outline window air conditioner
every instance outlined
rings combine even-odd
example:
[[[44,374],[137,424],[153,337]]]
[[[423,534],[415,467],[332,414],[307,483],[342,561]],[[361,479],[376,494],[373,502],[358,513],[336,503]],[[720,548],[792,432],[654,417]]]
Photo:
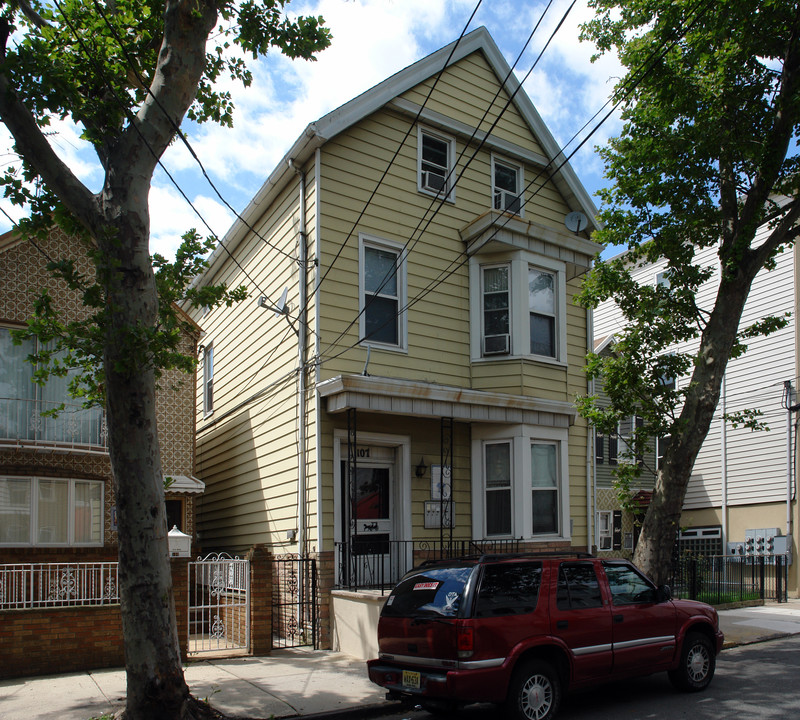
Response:
[[[502,334],[500,335],[488,335],[484,337],[484,355],[508,354],[510,351],[510,334]]]
[[[494,196],[494,209],[507,211],[518,215],[521,211],[521,198],[508,191],[502,190],[496,190]]]
[[[599,539],[599,550],[612,550],[612,537],[608,536],[601,536]]]
[[[438,191],[444,190],[445,186],[445,177],[440,174],[428,171],[422,171],[422,184],[423,188]]]

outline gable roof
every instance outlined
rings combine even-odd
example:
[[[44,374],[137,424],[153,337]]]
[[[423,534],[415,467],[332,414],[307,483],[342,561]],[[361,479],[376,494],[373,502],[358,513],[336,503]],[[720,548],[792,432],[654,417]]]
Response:
[[[513,98],[512,102],[530,128],[546,155],[526,158],[534,163],[544,165],[552,161],[554,167],[564,164],[553,176],[552,180],[571,209],[583,212],[598,230],[597,210],[593,202],[562,153],[557,143],[513,73],[498,47],[485,27],[481,27],[402,70],[308,125],[245,208],[209,258],[209,267],[203,275],[212,277],[217,258],[225,252],[221,244],[230,252],[243,239],[252,225],[295,173],[295,168],[308,160],[319,147],[389,103],[393,103],[395,109],[415,115],[416,106],[398,97],[402,94],[439,73],[452,52],[447,68],[477,51],[481,51],[500,82],[507,77],[505,88]],[[425,111],[420,119],[436,122],[437,112]],[[476,136],[479,140],[486,135],[482,133]]]

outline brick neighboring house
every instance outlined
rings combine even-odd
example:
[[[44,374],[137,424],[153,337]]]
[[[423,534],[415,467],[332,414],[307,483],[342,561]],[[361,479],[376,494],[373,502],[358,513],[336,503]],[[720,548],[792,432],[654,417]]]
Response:
[[[79,296],[46,270],[47,259],[74,258],[81,273],[94,274],[81,242],[54,228],[45,241],[25,241],[13,232],[0,237],[0,465],[0,642],[3,646],[0,674],[20,674],[19,664],[38,671],[51,644],[58,643],[59,670],[95,667],[118,663],[122,655],[118,607],[92,608],[60,608],[48,618],[32,616],[25,608],[33,604],[42,607],[79,594],[115,594],[115,573],[102,563],[117,561],[117,539],[111,469],[106,440],[104,414],[101,408],[85,409],[66,392],[67,379],[53,378],[43,388],[31,382],[32,366],[25,360],[33,346],[16,346],[11,342],[10,329],[23,327],[33,311],[33,302],[41,288],[48,288],[55,305],[70,319],[78,319],[86,313]],[[164,374],[156,402],[164,474],[174,479],[166,494],[168,522],[195,538],[195,502],[205,485],[194,477],[194,380],[175,371]],[[23,565],[49,563],[47,579],[32,572],[24,577],[36,588],[18,588]],[[196,353],[198,333],[185,336],[182,349],[187,355]],[[30,626],[39,642],[35,648],[12,634],[16,631],[29,636]],[[41,412],[64,403],[66,409],[56,418],[42,417]],[[95,570],[76,569],[75,563],[93,563]],[[86,582],[97,583],[102,576],[102,588],[86,588]]]

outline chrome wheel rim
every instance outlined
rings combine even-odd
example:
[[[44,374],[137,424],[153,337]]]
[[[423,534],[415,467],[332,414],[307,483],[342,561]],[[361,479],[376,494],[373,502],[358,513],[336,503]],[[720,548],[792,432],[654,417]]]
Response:
[[[521,706],[524,716],[530,720],[540,720],[546,717],[552,707],[553,699],[553,688],[551,682],[546,676],[537,674],[528,678],[522,688],[521,695]]]
[[[710,659],[707,648],[701,644],[696,644],[690,649],[687,659],[687,671],[690,678],[693,682],[698,683],[703,682],[708,675],[710,664]]]

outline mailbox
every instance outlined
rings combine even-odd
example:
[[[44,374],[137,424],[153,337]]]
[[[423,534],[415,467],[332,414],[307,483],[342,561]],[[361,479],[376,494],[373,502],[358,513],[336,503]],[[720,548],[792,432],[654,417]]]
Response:
[[[168,534],[168,544],[170,557],[190,557],[191,553],[191,545],[192,537],[178,530],[176,526],[171,529]]]

